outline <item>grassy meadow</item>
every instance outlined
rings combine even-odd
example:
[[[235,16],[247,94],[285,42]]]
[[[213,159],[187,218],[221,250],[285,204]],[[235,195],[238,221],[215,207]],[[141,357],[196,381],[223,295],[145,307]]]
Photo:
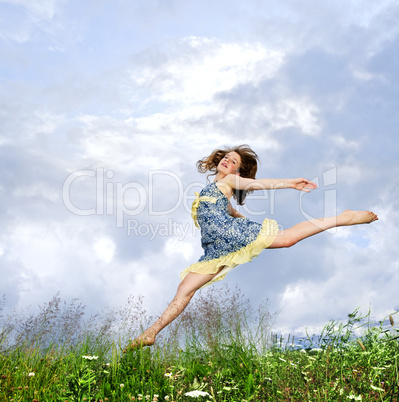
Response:
[[[394,322],[396,315],[382,317],[380,322],[373,322],[368,314],[362,316],[357,310],[349,315],[346,323],[329,322],[318,336],[309,335],[306,339],[283,338],[272,333],[277,315],[270,313],[266,302],[256,308],[252,307],[239,290],[225,287],[199,292],[185,312],[160,335],[155,346],[124,354],[120,351],[154,318],[146,315],[141,297],[131,297],[123,308],[105,310],[94,316],[86,317],[84,306],[77,300],[62,302],[58,294],[35,313],[24,311],[0,316],[0,401],[252,401],[399,401],[399,330]],[[4,309],[4,299],[0,311]]]

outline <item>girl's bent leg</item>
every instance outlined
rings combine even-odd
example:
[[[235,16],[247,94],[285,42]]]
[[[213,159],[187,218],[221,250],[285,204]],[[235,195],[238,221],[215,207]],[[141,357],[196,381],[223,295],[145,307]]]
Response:
[[[334,227],[355,225],[360,224],[370,223],[378,219],[377,215],[370,211],[353,211],[347,210],[335,217],[331,217],[306,221],[298,224],[286,230],[280,231],[278,232],[277,236],[273,242],[268,248],[278,248],[289,247],[306,238]]]
[[[133,341],[124,351],[141,346],[150,346],[154,344],[156,335],[176,318],[181,314],[192,298],[197,290],[214,278],[217,274],[204,275],[190,272],[183,280],[178,287],[175,297],[156,322]]]

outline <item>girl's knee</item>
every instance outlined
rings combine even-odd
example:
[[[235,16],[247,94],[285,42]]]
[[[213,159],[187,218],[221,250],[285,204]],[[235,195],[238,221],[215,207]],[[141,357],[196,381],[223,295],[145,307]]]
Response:
[[[179,293],[185,296],[193,297],[195,293],[197,290],[198,289],[194,288],[188,284],[183,281],[183,282],[180,283],[177,290],[177,293]]]
[[[294,246],[298,241],[298,240],[291,238],[286,238],[288,239],[284,239],[283,243],[282,248],[288,248]]]
[[[278,235],[272,244],[269,248],[287,248],[291,247],[296,244],[299,240],[296,237],[285,234],[280,234],[282,235]]]
[[[287,240],[287,246],[285,247],[291,247],[298,243],[299,239],[297,237],[293,236],[289,236],[289,238]]]

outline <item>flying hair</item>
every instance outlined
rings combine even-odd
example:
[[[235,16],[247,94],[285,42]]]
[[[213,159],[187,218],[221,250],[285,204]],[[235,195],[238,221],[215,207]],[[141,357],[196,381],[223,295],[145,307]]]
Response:
[[[223,149],[215,149],[209,156],[197,161],[196,165],[200,173],[212,172],[206,177],[208,178],[217,174],[217,166],[227,153],[231,152],[235,152],[241,156],[241,163],[238,170],[240,177],[255,179],[257,171],[257,164],[259,160],[258,156],[248,145],[245,144],[234,147],[226,147]],[[234,190],[233,195],[239,205],[244,205],[247,193],[251,193],[253,191],[241,190]]]

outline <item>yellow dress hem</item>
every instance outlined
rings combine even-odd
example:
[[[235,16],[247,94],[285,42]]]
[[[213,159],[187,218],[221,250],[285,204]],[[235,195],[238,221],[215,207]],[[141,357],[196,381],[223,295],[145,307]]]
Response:
[[[182,281],[189,272],[201,274],[214,274],[221,270],[212,280],[203,286],[203,288],[217,281],[224,279],[228,272],[229,272],[237,266],[251,261],[253,258],[258,256],[262,250],[269,247],[276,237],[278,230],[278,226],[276,221],[267,218],[263,221],[261,230],[256,239],[244,247],[236,251],[212,260],[198,262],[191,265],[181,272],[180,277]]]

